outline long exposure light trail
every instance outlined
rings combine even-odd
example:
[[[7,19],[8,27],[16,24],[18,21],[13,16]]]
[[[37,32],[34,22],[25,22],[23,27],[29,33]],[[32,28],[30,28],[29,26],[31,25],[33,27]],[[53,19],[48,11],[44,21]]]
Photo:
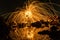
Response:
[[[45,8],[41,7],[45,4],[42,4],[38,2],[32,1],[34,2],[30,2],[32,3],[26,6],[28,7],[20,11],[14,12],[12,14],[9,18],[8,21],[10,24],[12,22],[16,24],[16,25],[24,23],[25,24],[23,28],[18,28],[18,25],[15,31],[11,31],[10,34],[11,36],[10,37],[14,40],[45,40],[41,38],[43,38],[43,36],[41,37],[42,36],[38,34],[38,32],[44,30],[42,28],[38,28],[31,26],[31,22],[32,23],[42,20],[47,21],[49,20],[50,21],[52,20],[48,17],[51,17],[50,11],[49,13]],[[46,30],[50,28],[47,28],[45,27]],[[48,37],[48,36],[47,35],[47,37]]]

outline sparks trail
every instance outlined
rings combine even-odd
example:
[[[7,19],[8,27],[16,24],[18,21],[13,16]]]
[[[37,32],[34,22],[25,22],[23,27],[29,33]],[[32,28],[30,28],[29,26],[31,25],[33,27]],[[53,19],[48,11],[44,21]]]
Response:
[[[10,17],[9,17],[7,22],[9,26],[11,23],[12,25],[11,24],[11,28],[14,27],[16,28],[12,29],[12,31],[10,31],[10,35],[12,35],[10,37],[14,40],[28,40],[26,39],[31,40],[44,40],[42,38],[44,38],[44,39],[45,40],[45,38],[44,36],[48,37],[50,36],[44,35],[42,36],[38,34],[39,31],[48,30],[50,29],[48,27],[44,27],[43,29],[39,27],[39,28],[34,27],[30,24],[37,22],[37,21],[40,22],[38,21],[43,20],[44,22],[48,22],[46,21],[51,22],[53,18],[53,15],[49,8],[47,9],[49,10],[45,9],[46,4],[38,2],[39,1],[33,1],[32,3],[31,1],[30,5],[28,1],[28,5],[26,5],[25,9],[21,9],[21,11],[18,10],[17,12],[13,12]],[[21,25],[22,23],[22,27]],[[49,38],[47,39],[49,40]],[[45,5],[45,6],[44,7],[44,5]],[[50,12],[49,13],[49,11],[50,11]],[[50,13],[51,13],[51,14],[50,15]],[[14,24],[12,24],[12,23],[13,23]],[[23,28],[23,26],[24,26],[24,27]],[[20,27],[20,28],[19,29],[19,27]],[[14,31],[13,32],[13,30],[14,30]]]
[[[25,23],[27,21],[31,21],[32,23],[38,21],[42,20],[47,21],[52,20],[50,18],[52,14],[49,13],[46,9],[41,6],[45,5],[41,3],[41,4],[38,2],[32,2],[31,5],[30,3],[28,7],[27,5],[27,8],[23,10],[19,11],[15,13],[15,11],[9,18],[9,20],[12,16],[13,17],[11,21],[14,21],[14,19],[16,23]],[[37,6],[37,4],[38,4],[38,5]]]

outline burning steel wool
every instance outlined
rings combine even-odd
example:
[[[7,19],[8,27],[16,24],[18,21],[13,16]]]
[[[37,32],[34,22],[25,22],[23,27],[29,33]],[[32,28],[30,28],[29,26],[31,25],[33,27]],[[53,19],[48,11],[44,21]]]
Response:
[[[41,28],[41,25],[38,29],[36,26],[32,26],[32,23],[34,23],[38,22],[42,20],[45,22],[48,22],[46,21],[51,22],[53,19],[53,15],[49,8],[46,9],[47,6],[48,8],[47,4],[41,3],[37,1],[34,1],[30,2],[30,4],[26,5],[25,9],[22,9],[12,13],[10,17],[9,17],[7,22],[8,24],[9,26],[10,24],[11,30],[9,35],[12,39],[13,40],[50,40],[49,36],[47,35],[41,35],[37,33],[40,32],[44,30],[49,30],[51,26],[50,25],[49,23],[47,27],[43,24],[42,23],[42,27],[45,26],[43,27],[45,28]],[[38,24],[40,25],[39,22]],[[45,8],[45,6],[46,6],[46,7]],[[48,9],[48,10],[47,11],[47,9]],[[49,26],[49,27],[48,28],[48,26]]]

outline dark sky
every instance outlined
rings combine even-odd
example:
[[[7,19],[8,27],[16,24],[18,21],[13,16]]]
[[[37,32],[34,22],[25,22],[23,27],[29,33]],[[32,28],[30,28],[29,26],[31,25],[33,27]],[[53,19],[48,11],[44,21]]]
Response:
[[[22,7],[23,3],[24,5],[24,0],[23,1],[21,0],[0,0],[0,12],[6,11],[10,11],[14,10],[17,6]]]

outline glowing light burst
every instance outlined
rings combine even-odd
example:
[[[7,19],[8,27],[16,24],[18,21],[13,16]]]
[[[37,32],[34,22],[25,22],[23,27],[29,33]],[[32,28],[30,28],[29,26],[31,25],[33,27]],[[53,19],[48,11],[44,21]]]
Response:
[[[46,9],[42,7],[44,5],[41,3],[33,1],[31,4],[27,5],[26,4],[26,9],[20,10],[22,11],[15,12],[11,15],[9,19],[12,21],[9,22],[13,22],[13,21],[17,23],[26,23],[30,22],[31,23],[42,20],[46,21],[50,21],[52,20],[48,17],[51,17],[51,15]],[[14,18],[10,19],[11,17],[12,15],[13,17]],[[40,6],[41,6],[41,7],[40,8]]]
[[[26,9],[24,9],[20,11],[14,12],[12,13],[12,15],[9,17],[8,21],[9,23],[14,22],[16,25],[24,23],[24,24],[27,24],[24,26],[24,28],[17,28],[18,30],[14,31],[14,34],[11,32],[13,34],[11,37],[11,38],[13,38],[13,36],[15,36],[15,35],[19,37],[17,37],[15,38],[16,40],[27,40],[27,39],[31,39],[31,40],[38,40],[41,39],[42,40],[41,38],[43,38],[43,37],[39,38],[40,36],[37,33],[42,30],[42,29],[39,28],[38,30],[36,27],[34,28],[34,27],[30,27],[28,25],[32,26],[30,24],[41,20],[44,20],[44,21],[51,21],[51,19],[49,17],[51,17],[51,14],[45,8],[42,7],[45,4],[39,3],[39,2],[35,2],[34,0],[31,4],[27,5]],[[19,31],[17,32],[17,31]],[[16,34],[14,35],[14,34]],[[15,32],[16,32],[16,33]],[[17,38],[17,39],[16,39]]]
[[[31,17],[32,15],[31,11],[26,11],[25,14],[26,17]]]

